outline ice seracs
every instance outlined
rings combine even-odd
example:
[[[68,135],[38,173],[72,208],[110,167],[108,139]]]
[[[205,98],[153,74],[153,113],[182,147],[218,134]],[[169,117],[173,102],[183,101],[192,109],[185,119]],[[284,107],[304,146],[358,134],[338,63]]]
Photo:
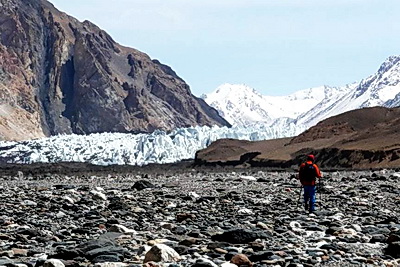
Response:
[[[253,127],[235,127],[231,128],[223,127],[197,127],[176,129],[170,133],[166,133],[162,131],[156,131],[150,134],[136,134],[108,133],[85,135],[63,135],[29,141],[17,142],[0,142],[0,162],[17,163],[22,163],[27,164],[39,162],[45,163],[64,162],[86,162],[99,165],[112,165],[116,164],[143,165],[151,163],[171,163],[186,159],[190,159],[194,158],[196,151],[206,147],[214,141],[223,138],[230,138],[257,141],[282,137],[287,133],[283,132],[275,132],[261,125]]]

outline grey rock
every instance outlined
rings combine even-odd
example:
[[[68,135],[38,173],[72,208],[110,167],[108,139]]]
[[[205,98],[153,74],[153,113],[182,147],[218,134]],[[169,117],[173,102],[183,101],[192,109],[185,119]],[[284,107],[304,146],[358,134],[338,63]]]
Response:
[[[143,190],[149,188],[154,188],[155,186],[150,182],[146,180],[142,180],[135,182],[135,183],[132,187],[132,189],[141,190]]]
[[[3,257],[5,256],[1,257],[0,258],[0,266],[3,266],[14,265],[14,261],[10,259],[7,257]]]
[[[104,255],[100,255],[95,257],[92,261],[94,263],[114,262],[122,262],[124,258],[118,255],[110,255],[106,254]]]

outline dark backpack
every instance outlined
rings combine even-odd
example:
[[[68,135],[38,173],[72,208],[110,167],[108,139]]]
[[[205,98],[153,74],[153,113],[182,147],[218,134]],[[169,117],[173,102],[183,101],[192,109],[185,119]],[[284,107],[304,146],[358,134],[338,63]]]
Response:
[[[315,180],[316,178],[316,171],[314,165],[315,164],[310,164],[306,163],[304,167],[301,169],[300,174],[301,180],[307,182],[311,182]]]

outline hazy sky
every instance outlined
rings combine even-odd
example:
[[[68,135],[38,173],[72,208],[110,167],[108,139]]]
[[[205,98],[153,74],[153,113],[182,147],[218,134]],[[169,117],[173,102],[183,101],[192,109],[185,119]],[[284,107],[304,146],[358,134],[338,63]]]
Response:
[[[190,86],[193,93],[198,96],[212,91],[222,83],[237,83],[246,84],[266,95],[285,95],[298,90],[323,85],[339,86],[358,81],[374,73],[388,56],[400,54],[400,0],[394,0],[195,0],[49,0],[59,9],[81,20],[89,20],[106,30],[118,42],[124,45],[136,48],[172,67]]]

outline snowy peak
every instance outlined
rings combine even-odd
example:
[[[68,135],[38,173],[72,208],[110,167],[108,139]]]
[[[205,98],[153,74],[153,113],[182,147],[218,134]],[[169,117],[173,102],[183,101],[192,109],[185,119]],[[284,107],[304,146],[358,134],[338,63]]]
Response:
[[[219,111],[220,115],[233,125],[238,126],[246,126],[259,123],[280,125],[283,123],[276,123],[275,120],[280,119],[296,119],[302,114],[308,111],[329,96],[337,94],[342,89],[326,86],[305,89],[286,96],[263,96],[253,88],[243,85],[223,84],[210,94],[203,96],[203,99],[211,106],[215,108]]]
[[[240,85],[224,84],[220,86],[213,92],[207,95],[203,96],[203,99],[211,106],[217,109],[222,117],[238,126],[241,125],[249,125],[255,122],[259,122],[261,121],[265,123],[271,122],[273,119],[266,111],[263,107],[265,103],[264,97],[254,89],[245,85]]]
[[[214,97],[218,95],[224,97],[226,97],[232,95],[232,94],[237,97],[245,97],[248,95],[257,95],[261,98],[261,94],[258,93],[255,89],[248,86],[244,84],[240,84],[236,85],[235,84],[225,83],[217,88],[214,95],[212,92],[209,96],[214,96]]]
[[[224,118],[233,125],[243,126],[261,123],[272,128],[277,132],[284,132],[282,128],[297,130],[291,134],[296,135],[303,130],[310,127],[327,118],[348,111],[360,108],[378,106],[394,107],[400,105],[400,56],[391,56],[383,62],[376,73],[360,81],[340,87],[323,86],[301,90],[286,96],[263,96],[254,89],[244,85],[239,85],[225,84],[219,87],[213,92],[207,95],[204,99],[211,106],[217,109]]]
[[[399,92],[400,74],[400,56],[391,56],[382,64],[376,73],[361,81],[354,92],[352,98],[358,103],[358,107],[385,106],[385,102],[391,101],[389,100],[394,99]]]
[[[391,56],[384,61],[381,65],[377,73],[380,74],[382,74],[388,71],[394,66],[398,64],[399,61],[400,63],[400,56],[396,55],[395,56]]]

